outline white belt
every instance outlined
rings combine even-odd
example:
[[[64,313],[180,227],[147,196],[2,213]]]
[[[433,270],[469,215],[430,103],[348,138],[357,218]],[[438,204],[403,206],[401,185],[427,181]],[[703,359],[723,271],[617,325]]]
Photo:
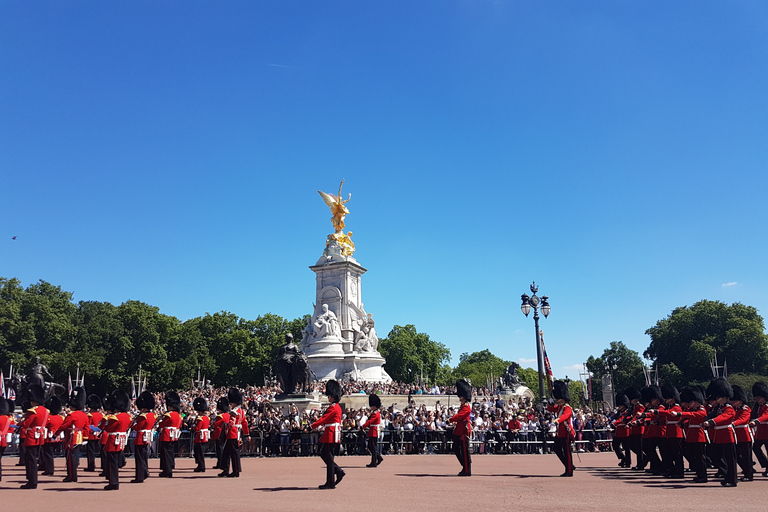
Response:
[[[719,430],[732,428],[734,426],[732,425],[723,425],[721,426],[714,426],[714,430]]]
[[[744,425],[734,426],[734,428],[739,429],[745,429],[749,427],[749,425],[745,425],[747,424]]]
[[[680,422],[678,421],[674,421],[676,422],[667,422],[667,425],[676,425]]]
[[[688,425],[689,428],[705,428],[700,424],[696,425]]]

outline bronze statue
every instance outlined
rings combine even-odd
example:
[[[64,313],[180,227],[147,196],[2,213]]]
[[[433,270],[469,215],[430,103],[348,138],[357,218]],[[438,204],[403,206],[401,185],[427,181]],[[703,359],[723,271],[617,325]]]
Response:
[[[311,380],[307,357],[299,347],[293,343],[293,335],[288,332],[285,336],[286,344],[280,347],[275,365],[275,372],[284,394],[294,394],[298,385],[300,391],[306,392],[310,391]]]

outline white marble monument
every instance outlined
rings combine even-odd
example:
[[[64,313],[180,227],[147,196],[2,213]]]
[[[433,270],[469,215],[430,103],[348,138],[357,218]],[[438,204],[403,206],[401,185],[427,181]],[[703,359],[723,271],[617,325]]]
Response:
[[[366,312],[362,301],[361,284],[362,276],[367,270],[360,265],[352,255],[355,249],[351,239],[352,232],[344,233],[344,216],[349,213],[344,204],[350,200],[342,201],[341,185],[337,196],[319,192],[333,212],[332,223],[336,231],[327,237],[325,250],[317,263],[309,268],[316,273],[316,299],[311,320],[304,329],[301,348],[307,356],[310,368],[319,380],[343,379],[390,383],[392,379],[383,368],[385,360],[378,351],[378,339],[372,314]]]

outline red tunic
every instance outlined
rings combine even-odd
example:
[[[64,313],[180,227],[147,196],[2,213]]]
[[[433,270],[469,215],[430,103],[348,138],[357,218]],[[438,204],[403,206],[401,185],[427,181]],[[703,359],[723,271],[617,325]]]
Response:
[[[453,432],[455,436],[468,437],[471,433],[472,428],[470,418],[471,412],[471,408],[468,403],[464,403],[460,407],[457,413],[448,420],[448,422],[457,424],[456,425]]]
[[[735,409],[736,415],[733,424],[735,431],[737,443],[743,443],[752,442],[753,440],[752,432],[749,425],[751,414],[751,408],[744,404],[743,406]]]
[[[101,438],[106,439],[104,447],[107,452],[118,452],[123,450],[127,443],[128,436],[127,431],[131,423],[131,417],[125,412],[121,412],[110,416]]]
[[[89,425],[90,421],[87,414],[85,412],[76,410],[69,413],[64,420],[55,435],[64,434],[65,436],[65,447],[68,449],[72,449],[81,444],[82,444],[84,438],[84,430]]]
[[[660,438],[665,437],[665,426],[660,423],[658,414],[664,410],[664,405],[659,405],[658,408],[659,413],[651,414],[646,412],[646,420],[648,423],[643,433],[643,438]]]
[[[152,440],[152,434],[156,419],[156,415],[151,412],[141,413],[141,414],[135,418],[132,429],[136,434],[134,441],[134,445],[144,446],[150,444]]]
[[[758,414],[756,420],[758,424],[756,428],[755,436],[754,436],[756,440],[768,440],[768,402],[759,406],[758,410]]]
[[[367,433],[367,437],[373,437],[378,438],[381,421],[381,415],[379,411],[375,410],[368,419],[362,426],[363,429],[368,429]]]
[[[566,437],[575,437],[575,432],[572,424],[573,410],[569,404],[560,405],[548,406],[546,409],[554,414],[554,420],[557,425],[557,437],[565,438]]]
[[[690,408],[687,410],[681,412],[681,421],[687,421],[685,429],[686,443],[704,443],[708,442],[706,429],[701,426],[706,420],[707,412],[703,406],[699,406],[698,408]]]
[[[0,416],[0,447],[8,447],[7,439],[7,435],[10,429],[11,425],[15,424],[11,416]]]
[[[89,426],[101,427],[100,426],[103,416],[102,412],[95,412],[89,413],[87,415],[89,419]],[[99,433],[93,431],[89,428],[85,428],[85,439],[90,440],[99,440]]]
[[[198,417],[196,423],[194,427],[194,442],[199,444],[208,442],[210,436],[210,432],[209,428],[210,424],[210,418],[206,415]]]
[[[49,412],[44,406],[36,406],[27,410],[25,419],[22,423],[21,427],[25,433],[24,446],[42,446],[45,441],[45,426],[47,423]]]
[[[108,423],[109,423],[110,419],[114,417],[114,413],[109,415],[102,415],[101,421],[99,423],[98,428],[102,431],[98,433],[99,439],[99,444],[104,447],[108,441],[107,436],[104,432]]]
[[[333,443],[338,444],[341,440],[341,429],[342,431],[341,420],[342,417],[341,408],[338,403],[331,403],[328,407],[323,415],[311,425],[311,429],[315,429],[321,426],[325,426],[319,442],[324,443]]]
[[[182,424],[182,418],[178,411],[171,410],[164,415],[158,427],[160,433],[159,442],[169,442],[178,440],[181,432],[180,428]]]
[[[715,444],[725,444],[734,443],[735,439],[734,430],[732,423],[736,416],[736,410],[729,404],[723,404],[715,407],[716,416],[708,421],[715,425],[713,429],[712,442]]]
[[[683,430],[680,425],[680,421],[678,417],[669,413],[674,412],[682,412],[681,406],[677,404],[659,411],[659,419],[661,423],[665,428],[665,438],[683,438]]]
[[[46,427],[46,438],[45,442],[48,444],[63,442],[64,438],[63,433],[57,433],[58,430],[65,418],[58,414],[55,415],[50,415],[47,422]]]
[[[626,410],[618,414],[617,418],[613,421],[613,425],[615,429],[614,436],[616,438],[627,438],[629,435],[629,428],[627,424],[629,419],[629,414],[627,410]]]
[[[222,437],[223,431],[229,423],[229,413],[225,412],[217,415],[214,422],[213,428],[212,439],[218,439]],[[224,439],[226,439],[226,435],[224,435]]]
[[[633,425],[630,429],[630,435],[642,435],[644,432],[644,426],[641,417],[645,410],[645,406],[639,403],[634,406],[632,413],[632,421],[637,423]]]
[[[245,412],[243,408],[238,405],[230,411],[229,418],[228,427],[226,431],[226,439],[241,439],[242,435],[249,435],[249,430],[247,422],[245,418]]]

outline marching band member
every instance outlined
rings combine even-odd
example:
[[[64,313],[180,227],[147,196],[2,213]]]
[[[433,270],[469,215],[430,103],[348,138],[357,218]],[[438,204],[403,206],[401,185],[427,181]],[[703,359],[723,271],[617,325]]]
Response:
[[[158,450],[160,455],[160,477],[172,478],[175,467],[175,456],[176,442],[179,438],[181,432],[182,418],[180,414],[181,400],[177,392],[173,391],[168,391],[165,395],[165,402],[167,411],[160,421],[158,428],[160,434],[158,446]]]
[[[43,405],[45,401],[44,389],[38,384],[31,384],[27,391],[28,399],[30,402],[30,407],[26,412],[26,416],[21,426],[25,433],[24,444],[26,449],[25,460],[27,483],[21,486],[21,489],[36,489],[38,482],[38,467],[37,469],[40,447],[45,443],[45,426],[47,423],[49,412]]]
[[[148,448],[153,436],[153,429],[156,422],[156,416],[153,411],[155,408],[155,399],[153,394],[147,391],[143,391],[138,397],[135,404],[141,413],[135,418],[131,428],[136,434],[134,441],[135,477],[130,483],[142,483],[149,476],[148,461]]]
[[[54,476],[54,452],[59,451],[64,438],[63,432],[56,434],[59,428],[65,419],[61,414],[63,408],[60,397],[54,395],[47,400],[45,406],[49,411],[49,415],[46,427],[46,431],[45,442],[42,448],[42,454],[43,475]]]
[[[98,428],[100,426],[103,416],[101,411],[102,407],[102,403],[101,398],[97,395],[93,394],[87,397],[87,403],[89,411],[87,415],[89,419],[89,424],[85,430],[87,466],[83,471],[91,472],[95,472],[95,462],[97,454],[99,454],[100,440],[99,434],[90,427]]]
[[[752,393],[756,401],[757,417],[749,424],[756,429],[754,439],[753,451],[763,470],[762,476],[768,476],[768,458],[764,452],[765,447],[768,445],[768,385],[764,382],[756,382],[752,388]]]
[[[572,423],[573,411],[568,402],[570,401],[570,393],[567,384],[563,381],[555,381],[553,385],[553,397],[555,400],[555,405],[548,406],[547,410],[553,414],[553,420],[557,426],[557,432],[554,443],[554,449],[556,454],[565,467],[565,472],[559,476],[566,477],[572,477],[574,469],[571,448],[571,443],[575,436],[575,434]]]
[[[210,419],[207,414],[208,410],[208,403],[204,398],[200,397],[194,399],[193,406],[194,410],[200,413],[196,420],[195,424],[193,428],[194,432],[193,448],[194,458],[197,465],[193,472],[205,472],[205,461],[203,448],[208,441],[210,436]]]
[[[103,488],[106,490],[119,490],[119,469],[121,460],[120,456],[126,446],[128,438],[127,430],[131,423],[131,419],[127,412],[130,405],[130,398],[126,392],[118,389],[112,392],[109,401],[113,413],[109,418],[102,434],[102,438],[106,438],[106,442],[103,446],[107,456],[107,476],[109,483]]]
[[[217,411],[218,413],[214,421],[213,430],[211,437],[214,441],[215,452],[217,460],[217,464],[213,467],[217,469],[224,469],[223,462],[223,454],[226,441],[226,436],[225,429],[229,422],[229,402],[226,397],[222,397],[217,402]]]
[[[79,462],[79,447],[84,441],[84,431],[88,426],[90,421],[87,415],[83,410],[86,404],[86,393],[84,388],[80,387],[75,387],[69,401],[69,405],[71,410],[62,423],[55,435],[64,435],[64,443],[66,467],[67,476],[63,480],[63,482],[78,482],[78,477],[77,469]]]
[[[751,416],[751,409],[747,404],[746,392],[738,385],[732,385],[733,397],[730,402],[734,409],[736,414],[733,424],[735,430],[736,440],[736,456],[738,465],[742,468],[742,474],[741,481],[753,481],[754,470],[752,457],[753,437],[749,424]]]
[[[372,410],[369,418],[361,427],[362,430],[367,429],[367,442],[368,448],[371,454],[371,462],[365,467],[377,467],[383,461],[383,457],[378,452],[377,447],[381,423],[381,416],[380,412],[381,404],[381,400],[377,394],[371,393],[369,396],[369,406]]]
[[[470,448],[471,430],[472,430],[470,417],[471,413],[471,407],[469,404],[472,398],[472,389],[470,384],[464,379],[459,379],[456,383],[457,394],[460,402],[460,407],[457,413],[448,420],[449,423],[456,423],[452,435],[454,453],[462,466],[462,470],[458,474],[458,476],[471,476],[471,459]]]
[[[341,423],[342,415],[341,408],[338,403],[342,395],[341,387],[336,380],[328,380],[325,386],[325,391],[330,403],[324,414],[317,420],[310,425],[313,430],[323,426],[323,431],[320,441],[320,455],[327,467],[325,483],[319,486],[320,489],[334,489],[336,485],[340,483],[346,474],[334,461],[335,452],[338,448],[341,440]]]
[[[2,467],[1,460],[5,450],[8,445],[8,437],[10,429],[15,425],[12,416],[12,411],[15,404],[10,400],[8,400],[0,396],[0,481],[2,481]]]
[[[231,407],[229,414],[229,420],[223,432],[226,437],[226,441],[223,452],[221,464],[222,472],[216,475],[220,477],[239,477],[242,468],[240,458],[240,446],[243,436],[249,434],[249,430],[245,415],[245,411],[242,407],[243,398],[239,389],[235,388],[231,388],[228,392],[227,399]],[[232,472],[229,471],[230,461],[232,466]]]
[[[702,424],[706,427],[713,427],[713,444],[714,460],[724,460],[724,478],[721,484],[725,487],[735,487],[737,483],[735,439],[733,424],[736,414],[735,410],[728,402],[733,396],[733,391],[729,383],[724,378],[717,378],[710,383],[707,389],[707,399],[716,399],[710,418]]]

